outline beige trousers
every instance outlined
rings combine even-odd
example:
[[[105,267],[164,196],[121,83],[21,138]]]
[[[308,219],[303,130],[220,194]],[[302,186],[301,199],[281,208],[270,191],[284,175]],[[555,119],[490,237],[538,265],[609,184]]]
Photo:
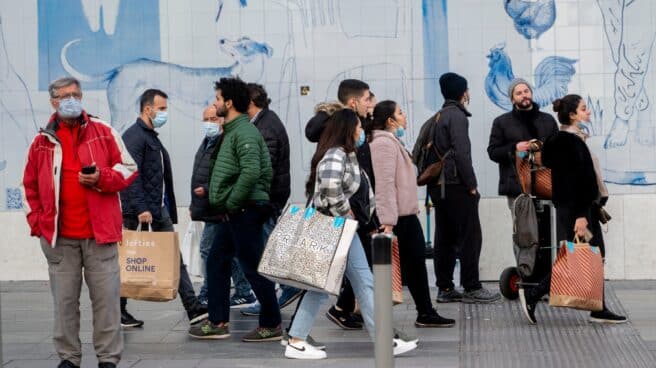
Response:
[[[55,320],[53,338],[55,348],[61,360],[68,360],[79,367],[81,362],[82,352],[81,342],[79,338],[80,316],[79,302],[83,275],[89,290],[93,316],[93,342],[98,361],[118,364],[123,350],[123,339],[120,322],[120,285],[117,243],[97,245],[94,239],[69,239],[60,237],[56,242],[56,247],[51,247],[44,238],[41,238],[41,246],[48,263],[49,276],[53,298]]]

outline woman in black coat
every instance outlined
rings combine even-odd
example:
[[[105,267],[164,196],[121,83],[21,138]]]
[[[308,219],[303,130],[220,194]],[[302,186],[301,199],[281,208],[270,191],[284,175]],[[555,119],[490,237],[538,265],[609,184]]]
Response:
[[[579,127],[580,123],[589,121],[590,112],[582,98],[577,95],[568,95],[553,102],[553,109],[557,113],[560,124],[560,131],[545,142],[542,153],[543,164],[552,170],[552,200],[556,209],[558,239],[572,240],[576,235],[583,239],[589,239],[591,245],[603,248],[603,238],[597,216],[593,216],[593,211],[597,210],[601,199],[599,182],[592,156],[584,140],[585,135]],[[520,300],[524,312],[530,323],[536,324],[535,311],[537,303],[550,289],[550,273],[536,287],[520,289]],[[591,312],[590,321],[602,323],[626,323],[626,317],[617,315],[608,310],[604,302],[603,311]]]

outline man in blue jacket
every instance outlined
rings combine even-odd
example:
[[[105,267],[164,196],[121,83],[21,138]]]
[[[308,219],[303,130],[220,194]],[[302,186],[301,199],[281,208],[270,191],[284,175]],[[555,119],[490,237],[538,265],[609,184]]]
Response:
[[[177,213],[174,193],[170,159],[168,152],[162,144],[155,129],[160,128],[166,123],[168,118],[167,109],[167,96],[164,92],[154,89],[147,89],[140,98],[140,109],[141,113],[134,124],[125,131],[122,137],[129,152],[137,164],[139,172],[137,179],[125,190],[120,193],[123,216],[124,227],[134,231],[140,223],[151,227],[153,231],[174,231],[173,224],[177,223]],[[207,316],[207,309],[199,303],[189,277],[184,263],[180,256],[180,279],[178,291],[191,324],[197,323]],[[124,327],[139,327],[143,326],[143,321],[135,319],[127,310],[127,298],[121,298],[121,322]]]

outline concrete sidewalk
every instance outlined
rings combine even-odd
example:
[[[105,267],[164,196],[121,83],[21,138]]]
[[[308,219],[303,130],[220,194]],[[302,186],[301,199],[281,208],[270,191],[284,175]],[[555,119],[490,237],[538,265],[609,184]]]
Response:
[[[439,313],[457,320],[457,327],[445,329],[415,329],[414,322],[416,316],[409,293],[405,291],[406,303],[394,308],[395,326],[420,338],[420,345],[417,350],[395,360],[396,367],[513,367],[532,362],[532,367],[584,367],[588,358],[565,359],[572,354],[599,358],[588,360],[596,367],[617,367],[617,361],[600,359],[617,342],[628,341],[627,336],[634,336],[631,344],[619,346],[632,358],[622,363],[622,367],[656,367],[656,281],[608,282],[614,306],[627,313],[631,322],[625,325],[603,326],[588,324],[585,312],[539,306],[539,326],[528,326],[521,316],[518,304],[507,300],[493,305],[439,304]],[[277,343],[244,343],[240,341],[242,335],[257,326],[257,317],[243,317],[234,309],[231,325],[231,339],[224,341],[197,341],[187,336],[188,323],[180,302],[176,300],[168,303],[130,302],[129,309],[135,317],[146,320],[144,329],[124,330],[126,349],[120,367],[144,368],[163,367],[340,367],[374,367],[373,345],[364,331],[343,331],[325,318],[326,304],[312,332],[313,338],[327,344],[328,359],[314,362],[288,360],[283,357],[284,348]],[[52,344],[52,299],[47,282],[4,282],[0,284],[2,315],[3,367],[45,368],[56,367],[59,361]],[[83,343],[83,367],[97,367],[91,339],[91,315],[87,292],[83,286],[81,339]],[[283,323],[288,324],[294,307],[283,309]],[[599,346],[593,339],[608,338],[607,346]],[[579,341],[586,333],[594,337],[589,343]],[[558,344],[540,337],[557,336]],[[433,298],[437,291],[432,288]]]

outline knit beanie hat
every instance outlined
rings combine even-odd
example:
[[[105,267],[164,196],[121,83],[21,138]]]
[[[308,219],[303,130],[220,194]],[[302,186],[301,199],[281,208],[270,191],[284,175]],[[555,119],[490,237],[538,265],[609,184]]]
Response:
[[[516,87],[521,84],[525,84],[528,87],[532,94],[533,92],[533,88],[529,82],[524,79],[520,78],[516,78],[511,81],[509,86],[508,89],[508,96],[512,101],[513,92],[515,88]]]
[[[464,94],[467,89],[467,80],[463,77],[455,73],[448,72],[444,74],[440,77],[439,81],[441,92],[444,98],[450,100],[459,100]]]

